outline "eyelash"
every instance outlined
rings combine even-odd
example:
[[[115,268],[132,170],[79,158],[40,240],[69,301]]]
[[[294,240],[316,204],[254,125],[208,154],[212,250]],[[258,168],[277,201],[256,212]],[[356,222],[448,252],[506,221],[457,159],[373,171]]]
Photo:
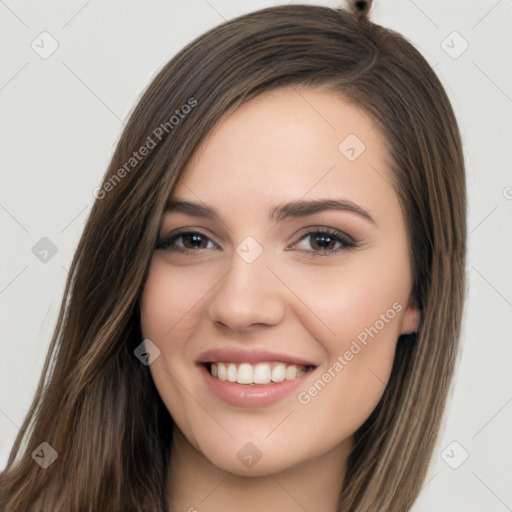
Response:
[[[347,235],[339,231],[327,228],[315,228],[302,235],[298,242],[293,243],[290,249],[294,249],[296,244],[314,235],[326,235],[333,240],[340,243],[341,247],[337,249],[323,250],[305,250],[313,256],[329,256],[336,255],[344,251],[357,247],[357,243]],[[198,235],[210,241],[209,237],[199,231],[184,231],[172,234],[158,240],[155,249],[168,250],[186,254],[193,254],[206,248],[192,249],[186,248],[173,245],[177,240],[187,235]]]

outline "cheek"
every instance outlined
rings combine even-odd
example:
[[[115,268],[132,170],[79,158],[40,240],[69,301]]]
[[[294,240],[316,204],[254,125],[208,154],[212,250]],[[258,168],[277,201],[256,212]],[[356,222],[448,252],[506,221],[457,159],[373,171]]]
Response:
[[[156,341],[162,351],[170,350],[183,339],[183,334],[190,331],[197,324],[196,320],[200,304],[211,288],[210,279],[199,270],[191,267],[171,271],[163,257],[155,255],[142,295],[141,308],[141,325],[143,337]]]
[[[397,339],[400,332],[402,317],[409,299],[411,280],[407,258],[402,256],[400,252],[369,251],[355,254],[339,264],[329,266],[325,265],[303,266],[299,269],[281,267],[280,273],[283,277],[283,281],[293,283],[293,290],[307,307],[302,313],[297,313],[308,329],[332,356],[342,353],[349,347],[351,341],[361,335],[363,339],[367,328],[374,326],[383,334],[383,338],[390,339],[392,344]]]
[[[192,360],[187,354],[187,342],[200,324],[200,305],[212,285],[201,272],[191,266],[185,269],[171,269],[162,256],[155,254],[142,294],[140,313],[142,335],[144,339],[150,339],[160,350],[160,355],[150,366],[151,375],[160,396],[174,420],[186,429],[187,418],[192,417],[191,404],[186,389],[193,389],[193,376],[190,371]]]
[[[199,318],[200,304],[208,290],[208,283],[199,279],[190,279],[190,272],[171,271],[169,266],[161,256],[155,255],[143,290],[140,311],[142,338],[151,340],[160,350],[160,356],[151,364],[150,369],[153,379],[162,399],[173,414],[179,414],[175,408],[183,403],[181,395],[182,391],[177,382],[187,384],[191,376],[186,370],[192,361],[192,357],[187,357],[187,342],[200,324]]]
[[[302,322],[321,345],[328,361],[320,370],[317,380],[300,390],[297,399],[308,412],[305,418],[312,428],[321,429],[326,437],[334,430],[342,437],[353,433],[368,417],[379,401],[389,379],[402,320],[408,299],[411,283],[407,259],[397,252],[393,254],[381,251],[377,258],[369,252],[347,260],[347,264],[317,269],[311,269],[295,277],[294,284],[297,295],[303,298],[309,307],[302,315]]]

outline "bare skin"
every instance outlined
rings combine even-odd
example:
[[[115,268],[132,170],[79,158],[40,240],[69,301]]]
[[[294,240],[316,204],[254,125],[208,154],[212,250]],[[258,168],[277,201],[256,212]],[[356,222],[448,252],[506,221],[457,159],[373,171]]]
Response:
[[[182,175],[174,195],[175,200],[196,202],[216,210],[218,219],[175,210],[165,214],[160,236],[188,232],[155,250],[142,298],[141,313],[142,332],[162,351],[150,367],[155,384],[176,425],[168,484],[174,511],[214,512],[283,510],[335,512],[355,431],[363,424],[377,404],[389,379],[398,335],[416,330],[420,318],[411,296],[412,281],[408,240],[404,220],[392,182],[384,139],[363,111],[333,94],[315,89],[279,90],[243,105],[221,123]],[[205,352],[218,347],[226,350],[269,351],[311,363],[293,390],[269,404],[232,405],[207,385],[213,378],[201,363]],[[343,200],[342,209],[325,209],[304,215],[269,219],[269,209],[284,203],[319,199]],[[232,384],[235,389],[253,388],[259,384]]]

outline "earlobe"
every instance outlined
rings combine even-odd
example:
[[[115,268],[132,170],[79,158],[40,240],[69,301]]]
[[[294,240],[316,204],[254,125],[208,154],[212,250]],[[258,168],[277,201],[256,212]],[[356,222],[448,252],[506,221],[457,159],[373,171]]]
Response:
[[[402,320],[402,324],[400,334],[412,334],[417,332],[419,328],[421,320],[421,312],[418,307],[415,299],[411,299],[407,306]]]

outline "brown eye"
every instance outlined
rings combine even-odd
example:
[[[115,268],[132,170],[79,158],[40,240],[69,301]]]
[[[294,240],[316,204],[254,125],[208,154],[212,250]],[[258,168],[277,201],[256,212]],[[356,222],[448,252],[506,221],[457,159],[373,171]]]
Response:
[[[192,252],[204,249],[218,248],[206,235],[199,232],[180,232],[182,233],[172,234],[158,241],[155,249],[167,249],[171,251],[188,252]]]
[[[293,248],[306,251],[318,255],[330,255],[337,254],[343,251],[357,246],[356,242],[345,234],[337,231],[324,229],[311,231],[302,236],[298,243],[294,244]]]
[[[332,250],[336,244],[336,240],[330,235],[321,233],[316,235],[310,235],[310,244],[313,249],[318,250]]]
[[[188,233],[180,236],[183,240],[183,246],[188,249],[197,249],[206,248],[208,239],[202,235],[198,233]]]

